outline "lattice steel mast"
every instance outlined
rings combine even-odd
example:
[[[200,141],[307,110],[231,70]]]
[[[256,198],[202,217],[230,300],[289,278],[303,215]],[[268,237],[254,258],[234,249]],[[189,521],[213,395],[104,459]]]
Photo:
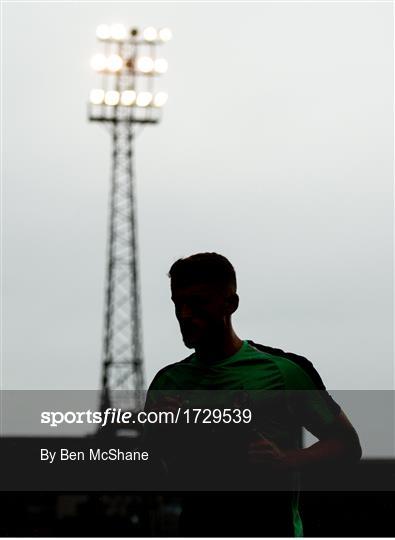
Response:
[[[141,33],[135,27],[128,32],[123,25],[110,25],[100,25],[97,30],[97,36],[104,46],[104,54],[96,54],[92,59],[92,67],[102,75],[102,87],[91,91],[89,109],[89,120],[103,123],[111,129],[113,145],[109,221],[102,374],[101,408],[116,407],[135,410],[142,407],[141,391],[144,387],[143,355],[137,233],[135,186],[133,170],[133,144],[136,124],[158,123],[160,119],[160,109],[168,98],[164,92],[153,93],[154,77],[167,71],[166,59],[156,57],[156,46],[172,38],[168,28],[157,30],[149,26]]]

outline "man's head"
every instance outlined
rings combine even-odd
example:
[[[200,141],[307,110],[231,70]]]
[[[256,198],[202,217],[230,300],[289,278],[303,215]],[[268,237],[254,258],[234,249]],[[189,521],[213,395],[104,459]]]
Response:
[[[168,274],[171,280],[171,291],[177,317],[185,345],[190,348],[206,346],[223,335],[231,326],[230,320],[233,312],[237,309],[239,300],[236,291],[237,286],[235,272],[231,263],[223,256],[216,253],[200,253],[178,260],[172,265]]]

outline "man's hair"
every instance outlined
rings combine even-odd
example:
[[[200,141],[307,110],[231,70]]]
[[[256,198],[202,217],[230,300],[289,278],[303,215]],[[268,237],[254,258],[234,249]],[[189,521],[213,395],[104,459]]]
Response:
[[[229,260],[225,257],[219,254],[212,252],[198,253],[185,258],[178,259],[171,267],[168,274],[171,280],[173,286],[198,284],[202,283],[213,284],[220,287],[230,288],[236,291],[237,286],[235,270]]]

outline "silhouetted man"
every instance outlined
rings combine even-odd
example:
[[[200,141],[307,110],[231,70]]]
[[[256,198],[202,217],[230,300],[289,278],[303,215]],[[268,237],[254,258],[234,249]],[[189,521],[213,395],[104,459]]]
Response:
[[[283,391],[269,394],[281,397],[266,407],[266,425],[259,417],[250,431],[246,452],[249,462],[256,469],[256,477],[260,478],[260,471],[270,470],[279,475],[291,474],[327,464],[354,462],[360,458],[361,450],[357,434],[338,404],[327,393],[320,377],[310,362],[302,357],[241,339],[233,329],[231,319],[239,304],[234,267],[226,258],[216,253],[200,253],[176,261],[170,269],[171,293],[184,344],[195,352],[182,361],[168,365],[157,373],[150,387],[148,397],[158,391],[212,390],[232,392],[241,390],[253,401],[254,392],[267,391]],[[302,524],[298,507],[298,492],[291,490],[287,492],[244,493],[198,494],[185,496],[180,533],[184,536],[302,536]],[[319,441],[305,450],[299,447],[301,426],[306,427]],[[178,406],[173,395],[158,405],[164,409]],[[313,391],[298,395],[294,400],[292,391]],[[230,441],[228,445],[229,451],[238,446]],[[262,486],[266,478],[262,475]]]

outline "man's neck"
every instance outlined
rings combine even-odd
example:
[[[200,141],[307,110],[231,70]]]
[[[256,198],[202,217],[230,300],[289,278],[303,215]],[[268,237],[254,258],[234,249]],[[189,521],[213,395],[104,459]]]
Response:
[[[237,353],[243,345],[243,341],[237,336],[232,329],[231,332],[212,341],[208,344],[195,349],[196,355],[202,363],[213,364]]]

